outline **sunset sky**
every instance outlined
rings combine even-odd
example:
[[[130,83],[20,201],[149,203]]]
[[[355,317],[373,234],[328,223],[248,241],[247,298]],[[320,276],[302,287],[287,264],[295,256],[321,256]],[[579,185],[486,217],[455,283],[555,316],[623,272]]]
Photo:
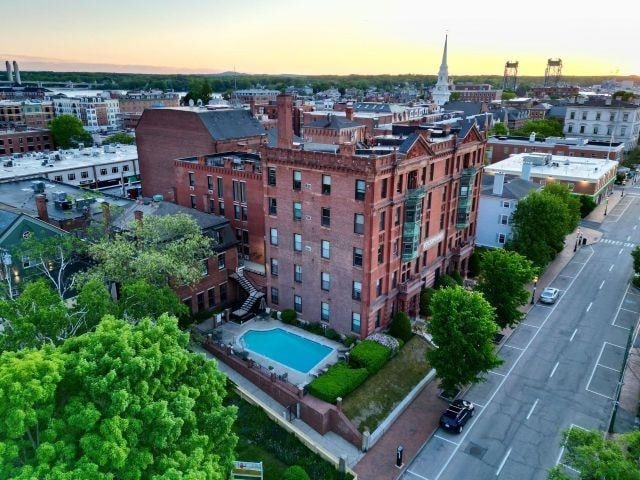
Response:
[[[2,0],[0,10],[3,17],[0,47],[0,59],[19,59],[23,70],[37,69],[160,72],[211,72],[234,70],[250,73],[356,74],[437,73],[445,32],[449,31],[449,71],[451,76],[470,74],[501,74],[506,59],[520,60],[520,75],[543,75],[547,57],[562,57],[565,75],[621,75],[640,74],[640,30],[637,26],[638,3],[628,0],[616,3],[615,14],[605,5],[595,8],[584,1],[538,0],[534,2],[483,2],[463,0],[440,2],[421,0],[386,1],[324,0],[153,0],[111,0],[107,2],[91,0]]]

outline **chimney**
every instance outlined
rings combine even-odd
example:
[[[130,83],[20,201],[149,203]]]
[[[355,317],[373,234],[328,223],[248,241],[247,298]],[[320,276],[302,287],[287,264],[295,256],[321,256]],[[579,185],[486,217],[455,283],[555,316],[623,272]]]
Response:
[[[356,151],[356,147],[355,143],[350,142],[352,143],[346,143],[340,144],[339,149],[340,156],[341,155],[346,155],[351,156],[355,155]]]
[[[13,82],[13,75],[11,65],[11,64],[8,60],[6,61],[5,62],[7,78],[7,80],[11,85]]]
[[[251,98],[249,102],[250,110],[250,111],[252,115],[256,115],[257,112],[255,99],[253,98]]]
[[[346,118],[347,120],[352,121],[353,121],[353,117],[354,109],[352,106],[347,106],[345,110]]]
[[[277,147],[285,149],[291,149],[293,145],[293,130],[292,107],[292,96],[285,94],[281,94],[277,96],[277,126],[278,130]]]
[[[493,188],[492,192],[494,195],[501,196],[503,192],[504,183],[505,177],[504,173],[495,173],[494,178],[493,184]]]
[[[38,194],[35,196],[35,200],[38,214],[38,218],[47,223],[49,223],[49,219],[47,207],[47,202],[46,195],[42,194]]]
[[[135,210],[134,213],[134,217],[135,221],[139,223],[140,225],[142,224],[143,216],[143,212],[140,210]]]
[[[17,61],[14,60],[13,63],[13,68],[14,72],[15,82],[17,85],[21,85],[21,81],[19,69]]]
[[[532,165],[533,164],[529,161],[524,161],[522,165],[521,179],[523,180],[530,181]]]

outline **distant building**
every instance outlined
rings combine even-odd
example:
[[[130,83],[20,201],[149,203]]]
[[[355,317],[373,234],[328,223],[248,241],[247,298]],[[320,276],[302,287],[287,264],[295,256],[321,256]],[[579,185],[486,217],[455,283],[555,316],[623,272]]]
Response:
[[[32,152],[41,152],[50,150],[54,148],[53,140],[49,129],[29,128],[8,128],[6,129],[0,129],[0,160],[4,161],[8,160],[2,156],[10,156],[14,154],[18,154]]]
[[[359,122],[353,120],[354,116],[353,108],[348,106],[344,118],[328,113],[325,118],[320,118],[309,124],[302,127],[302,133],[303,139],[307,142],[330,144],[356,143],[365,141],[365,134],[366,126]]]
[[[496,248],[503,248],[505,244],[512,236],[512,216],[519,201],[533,191],[539,190],[541,185],[519,178],[512,178],[506,182],[504,173],[497,173],[483,176],[483,182],[479,200],[478,221],[476,244],[480,246]]]
[[[110,128],[114,129],[119,127],[119,100],[100,96],[69,97],[59,96],[54,96],[52,99],[56,117],[65,114],[74,116],[81,120],[86,129],[91,131],[95,131],[105,128]]]
[[[0,124],[17,125],[24,125],[28,127],[43,128],[47,128],[49,123],[54,117],[54,110],[52,102],[46,101],[20,100],[0,100]]]
[[[640,100],[637,99],[631,102],[614,99],[590,98],[578,97],[577,102],[566,105],[566,110],[564,126],[564,133],[568,136],[582,137],[602,142],[617,141],[624,142],[626,152],[634,149],[638,144],[638,137],[640,133]]]
[[[586,138],[571,138],[555,137],[539,138],[533,133],[530,137],[502,136],[494,136],[489,138],[487,142],[487,159],[493,163],[503,160],[513,154],[535,152],[576,157],[597,158],[621,161],[625,145],[623,142],[603,142],[593,141]]]
[[[116,98],[119,103],[119,109],[122,126],[126,129],[135,129],[141,117],[144,110],[148,108],[180,107],[180,94],[172,92],[163,92],[159,90],[150,90],[152,91],[127,92],[126,94],[122,94],[115,92],[110,92],[112,98]]]
[[[616,177],[618,162],[613,160],[585,158],[555,155],[540,153],[520,153],[503,160],[485,167],[485,173],[491,175],[498,173],[504,174],[507,179],[518,178],[531,181],[539,185],[543,186],[549,183],[559,183],[567,186],[574,194],[591,196],[598,203],[613,190],[613,184]]]
[[[0,100],[21,100],[26,99],[43,100],[45,96],[51,93],[51,91],[45,88],[37,86],[14,86],[4,87],[0,86]]]
[[[481,102],[490,104],[492,101],[501,100],[502,90],[495,90],[492,85],[488,84],[458,83],[460,84],[450,84],[450,91],[459,95],[459,100],[462,101]]]
[[[451,92],[450,91],[450,85],[448,73],[447,56],[447,37],[446,35],[441,64],[439,70],[437,82],[433,89],[432,88],[431,97],[437,106],[441,107],[449,101]]]
[[[580,89],[578,86],[564,85],[551,85],[549,86],[536,86],[531,89],[531,95],[537,99],[558,98],[574,97],[579,94]]]
[[[268,103],[276,100],[277,95],[281,93],[277,90],[259,89],[245,89],[243,90],[235,90],[233,93],[233,97],[235,97],[239,100],[244,103],[248,103],[252,101],[258,104],[264,103]]]

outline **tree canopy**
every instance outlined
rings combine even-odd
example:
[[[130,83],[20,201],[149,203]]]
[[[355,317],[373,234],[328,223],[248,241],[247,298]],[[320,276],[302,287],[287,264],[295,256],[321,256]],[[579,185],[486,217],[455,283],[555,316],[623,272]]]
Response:
[[[81,121],[73,115],[64,114],[54,118],[49,124],[49,128],[51,132],[54,142],[58,147],[64,149],[77,147],[80,142],[85,146],[91,146],[93,141],[90,133],[85,130]]]
[[[536,133],[537,136],[542,137],[551,137],[549,136],[559,137],[563,137],[563,129],[562,125],[558,120],[552,119],[534,119],[525,121],[521,128],[513,132],[514,135],[524,136],[528,136],[532,133]]]
[[[183,104],[188,104],[191,99],[195,104],[199,100],[201,100],[203,104],[207,104],[211,98],[213,91],[210,84],[208,79],[196,79],[189,80],[189,90],[183,99]]]
[[[135,137],[129,134],[121,132],[119,132],[106,137],[102,142],[103,145],[108,144],[116,144],[130,145],[135,144]]]
[[[187,350],[188,335],[180,333],[175,318],[162,316],[155,321],[146,319],[133,326],[125,321],[106,316],[94,332],[68,339],[62,346],[1,353],[0,358],[0,391],[5,392],[0,408],[0,478],[27,480],[35,478],[148,479],[156,478],[179,479],[184,478],[222,480],[228,477],[237,438],[231,431],[236,408],[223,406],[226,380],[213,363]]]
[[[495,123],[492,128],[491,130],[491,134],[494,135],[508,135],[509,133],[507,126],[503,123],[502,122],[498,123]]]
[[[480,293],[468,291],[458,286],[437,290],[433,295],[430,302],[431,318],[429,326],[436,348],[427,352],[427,359],[435,369],[444,391],[450,393],[468,384],[483,381],[482,374],[501,365],[502,360],[495,354],[493,340],[499,329],[496,323],[494,310]]]
[[[519,308],[528,301],[529,292],[523,287],[533,280],[537,270],[529,260],[516,252],[499,249],[485,251],[481,256],[478,289],[483,294],[486,300],[496,309],[496,321],[500,328],[513,327],[522,319],[523,315]]]

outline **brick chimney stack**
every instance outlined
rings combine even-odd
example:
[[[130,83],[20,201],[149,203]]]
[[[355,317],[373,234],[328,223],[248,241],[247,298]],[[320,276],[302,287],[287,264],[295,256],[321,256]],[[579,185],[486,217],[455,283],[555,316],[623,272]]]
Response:
[[[35,196],[35,200],[38,214],[38,218],[47,223],[49,223],[49,219],[47,207],[47,202],[45,194],[38,194]]]
[[[291,149],[293,145],[293,129],[292,96],[285,94],[281,94],[277,96],[277,116],[278,114],[277,123],[278,132],[277,147],[280,148]]]
[[[353,121],[353,117],[354,109],[352,106],[347,106],[345,110],[346,118],[347,120],[352,121]]]

